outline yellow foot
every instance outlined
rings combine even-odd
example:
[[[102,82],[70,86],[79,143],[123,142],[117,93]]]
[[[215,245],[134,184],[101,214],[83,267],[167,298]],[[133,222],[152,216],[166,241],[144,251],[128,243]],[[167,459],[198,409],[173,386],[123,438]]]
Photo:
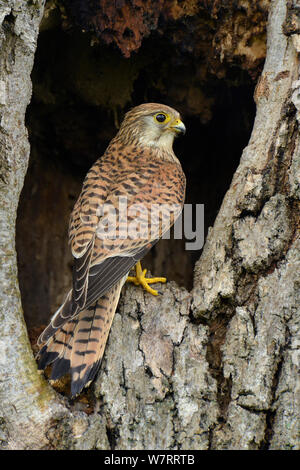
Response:
[[[161,277],[147,278],[145,277],[147,270],[147,269],[142,270],[141,264],[142,263],[138,262],[135,267],[136,271],[136,276],[128,276],[127,280],[128,282],[132,282],[136,285],[142,285],[146,291],[153,295],[158,295],[158,291],[155,290],[150,287],[149,284],[158,283],[158,282],[162,283],[166,283],[167,279],[165,277]]]

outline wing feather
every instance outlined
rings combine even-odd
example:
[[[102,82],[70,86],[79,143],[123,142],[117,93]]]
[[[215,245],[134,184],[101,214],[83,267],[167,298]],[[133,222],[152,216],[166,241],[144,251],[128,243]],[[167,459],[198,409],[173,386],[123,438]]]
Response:
[[[138,261],[142,259],[157,241],[157,239],[151,243],[148,243],[144,248],[140,249],[130,256],[117,256],[105,259],[102,263],[91,268],[94,272],[89,277],[87,294],[85,307],[89,306],[96,300],[103,295],[127,273],[128,273],[133,266],[135,266]]]
[[[174,168],[174,164],[156,163],[149,162],[149,157],[145,156],[144,163],[136,159],[128,162],[128,168],[124,170],[124,164],[117,159],[98,160],[87,174],[81,195],[75,205],[71,216],[69,230],[69,239],[74,259],[72,298],[69,293],[64,306],[55,315],[45,334],[41,335],[40,342],[49,337],[61,326],[106,293],[115,284],[146,254],[162,235],[174,222],[180,212],[184,197],[185,182],[182,178],[181,168]],[[157,226],[155,231],[148,234],[148,224],[145,220],[145,235],[138,239],[127,237],[119,237],[107,240],[97,236],[97,230],[103,221],[101,207],[105,204],[111,204],[118,212],[118,203],[121,196],[126,196],[128,208],[141,204],[151,211],[151,204],[158,204],[169,199],[170,203],[179,203],[179,209],[175,217],[169,219],[163,215],[158,217],[156,222]],[[122,230],[121,222],[118,228]],[[165,186],[162,181],[168,182]]]

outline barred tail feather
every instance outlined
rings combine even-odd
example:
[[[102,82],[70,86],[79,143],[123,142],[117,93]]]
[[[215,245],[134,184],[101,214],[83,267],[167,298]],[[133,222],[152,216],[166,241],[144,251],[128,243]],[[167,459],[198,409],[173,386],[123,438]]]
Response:
[[[71,396],[73,397],[80,393],[84,387],[88,386],[94,378],[98,370],[104,353],[105,347],[113,319],[119,300],[121,289],[127,276],[122,279],[93,305],[83,310],[73,318],[69,320],[56,330],[39,352],[40,359],[39,364],[39,369],[43,369],[48,365],[52,363],[51,380],[56,380],[69,372],[71,376]]]
[[[98,301],[95,305],[90,307],[84,311],[85,315],[81,317],[74,332],[73,343],[70,355],[70,365],[72,378],[71,391],[72,396],[77,395],[83,388],[88,386],[94,378],[100,365],[103,355],[111,326],[118,303],[122,286],[123,286],[125,279],[122,279],[103,296]]]
[[[72,296],[72,290],[70,290],[66,297],[65,301],[63,303],[60,307],[55,313],[51,319],[50,323],[40,336],[38,339],[37,344],[40,346],[47,342],[59,330],[61,326],[65,324],[68,320],[76,315],[78,311],[78,307],[73,303]]]

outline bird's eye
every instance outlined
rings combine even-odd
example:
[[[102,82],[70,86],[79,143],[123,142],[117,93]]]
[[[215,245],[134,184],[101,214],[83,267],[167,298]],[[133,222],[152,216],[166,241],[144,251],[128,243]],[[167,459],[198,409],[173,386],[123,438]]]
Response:
[[[155,120],[160,123],[161,123],[165,122],[167,117],[166,115],[162,113],[159,113],[155,115]]]

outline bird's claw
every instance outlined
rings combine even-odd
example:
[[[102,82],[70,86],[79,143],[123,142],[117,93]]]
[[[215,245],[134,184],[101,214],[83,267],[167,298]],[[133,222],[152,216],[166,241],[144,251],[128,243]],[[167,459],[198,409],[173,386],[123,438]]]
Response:
[[[135,268],[136,268],[136,276],[128,276],[127,281],[129,282],[133,282],[136,286],[141,285],[145,290],[151,294],[156,296],[159,295],[158,291],[157,291],[149,286],[149,284],[158,283],[166,283],[167,279],[164,277],[158,277],[148,278],[144,277],[146,276],[147,269],[142,270],[141,264],[142,263],[138,262]]]

